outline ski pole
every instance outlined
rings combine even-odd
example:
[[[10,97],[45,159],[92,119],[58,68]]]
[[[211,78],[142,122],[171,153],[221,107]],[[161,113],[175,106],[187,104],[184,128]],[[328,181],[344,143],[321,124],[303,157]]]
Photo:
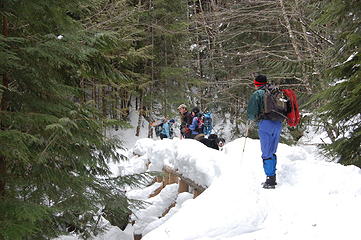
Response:
[[[249,125],[249,120],[247,120],[246,125],[245,140],[244,139],[243,151],[244,153],[245,149],[246,141],[248,137]]]
[[[243,161],[245,148],[246,144],[247,136],[248,138],[249,124],[249,119],[246,123],[245,139],[244,142],[243,146],[243,150],[242,150],[240,159],[239,163],[241,168],[242,168]]]

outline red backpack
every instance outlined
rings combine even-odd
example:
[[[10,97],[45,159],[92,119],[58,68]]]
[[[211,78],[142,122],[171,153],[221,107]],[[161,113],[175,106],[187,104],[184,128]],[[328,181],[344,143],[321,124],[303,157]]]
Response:
[[[292,127],[294,127],[298,125],[300,121],[299,107],[298,106],[296,95],[293,90],[289,89],[281,89],[288,98],[290,102],[289,106],[290,108],[287,114],[287,124]]]

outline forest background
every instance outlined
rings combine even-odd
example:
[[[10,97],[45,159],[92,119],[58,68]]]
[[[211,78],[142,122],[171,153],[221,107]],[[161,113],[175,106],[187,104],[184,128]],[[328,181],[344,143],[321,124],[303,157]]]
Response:
[[[283,140],[289,143],[296,143],[308,125],[324,129],[332,143],[322,144],[326,154],[340,163],[361,166],[360,68],[361,60],[361,6],[358,0],[171,0],[62,0],[55,1],[35,0],[30,1],[2,0],[0,4],[1,23],[0,46],[0,122],[0,239],[49,239],[72,229],[86,237],[98,232],[97,217],[102,215],[119,221],[129,213],[129,205],[139,205],[125,198],[122,186],[140,184],[147,180],[146,175],[111,178],[107,160],[119,161],[123,158],[116,150],[122,145],[113,139],[105,138],[105,129],[127,127],[131,103],[135,100],[140,124],[142,117],[150,122],[166,117],[177,117],[176,107],[182,103],[210,111],[220,119],[227,118],[232,122],[234,138],[242,136],[246,121],[245,111],[250,94],[254,91],[253,80],[257,74],[265,74],[274,84],[296,90],[302,110],[302,123],[296,128],[288,128],[291,137]],[[140,125],[134,133],[139,136]],[[154,131],[149,127],[149,138]],[[257,136],[254,131],[249,136]]]

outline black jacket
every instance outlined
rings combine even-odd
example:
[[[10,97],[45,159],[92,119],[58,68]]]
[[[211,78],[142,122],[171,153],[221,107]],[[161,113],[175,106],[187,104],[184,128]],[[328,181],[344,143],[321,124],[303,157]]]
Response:
[[[193,118],[191,113],[190,112],[186,112],[182,115],[181,120],[181,128],[188,127],[192,124],[192,120]]]

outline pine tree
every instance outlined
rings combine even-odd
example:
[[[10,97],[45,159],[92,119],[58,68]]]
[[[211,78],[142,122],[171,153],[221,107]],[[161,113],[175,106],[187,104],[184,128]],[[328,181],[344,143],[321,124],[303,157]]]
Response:
[[[325,7],[323,13],[318,20],[318,24],[326,25],[332,31],[334,38],[334,44],[329,48],[326,56],[329,61],[323,76],[326,81],[324,84],[324,90],[318,96],[316,100],[323,105],[319,110],[321,117],[332,141],[332,144],[326,145],[326,149],[332,158],[339,159],[339,162],[347,165],[352,164],[361,167],[361,148],[360,144],[361,140],[361,109],[359,106],[361,99],[361,67],[361,32],[360,28],[361,20],[361,6],[358,1],[353,1],[331,0]]]
[[[136,0],[132,2],[137,8],[139,21],[143,26],[143,31],[140,38],[137,42],[138,46],[151,46],[151,54],[152,58],[145,62],[139,62],[134,66],[134,70],[141,76],[137,80],[137,89],[133,93],[139,100],[141,108],[140,117],[144,117],[150,121],[166,117],[172,117],[176,108],[179,104],[188,100],[189,90],[189,86],[193,78],[186,63],[188,58],[186,45],[188,33],[187,13],[187,1],[157,0],[146,0],[140,1]]]
[[[107,120],[92,102],[83,101],[87,90],[81,83],[94,81],[98,84],[110,84],[125,78],[120,69],[114,67],[110,54],[120,50],[117,33],[97,28],[86,28],[85,13],[91,14],[91,7],[102,1],[76,1],[72,0],[56,1],[18,1],[3,1],[0,11],[2,27],[0,38],[0,73],[2,80],[0,87],[1,110],[0,123],[0,239],[48,239],[73,230],[87,238],[101,230],[97,224],[101,215],[106,215],[110,213],[120,219],[126,218],[129,213],[129,206],[134,204],[127,199],[123,190],[124,184],[137,184],[145,179],[141,176],[111,178],[107,161],[119,161],[122,157],[116,150],[121,147],[115,140],[106,138],[103,134],[104,128],[116,122]]]

